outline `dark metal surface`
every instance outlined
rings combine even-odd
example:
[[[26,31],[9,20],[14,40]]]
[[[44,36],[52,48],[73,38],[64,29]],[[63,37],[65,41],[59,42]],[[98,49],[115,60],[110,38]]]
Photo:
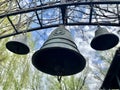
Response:
[[[119,37],[116,35],[112,33],[108,32],[109,31],[105,28],[98,27],[98,28],[95,32],[95,36],[91,42],[91,47],[96,50],[100,50],[101,51],[110,49],[117,45],[119,42]]]
[[[101,88],[102,89],[106,90],[111,89],[120,89],[120,49],[119,47],[115,54],[112,62],[111,63],[111,64],[107,73],[104,80],[102,85]]]
[[[28,46],[25,44],[21,42],[17,41],[10,41],[6,43],[6,48],[10,51],[16,54],[24,55],[29,53],[29,51],[30,51]]]
[[[0,33],[0,39],[15,35],[25,32],[29,32],[37,30],[41,30],[47,28],[56,27],[62,24],[71,26],[76,25],[98,25],[99,22],[99,25],[108,26],[119,26],[120,24],[120,18],[119,14],[120,8],[120,2],[119,0],[109,1],[101,1],[103,0],[97,1],[93,0],[92,2],[88,0],[84,1],[79,0],[81,1],[74,0],[73,2],[70,1],[66,2],[62,2],[59,0],[49,1],[39,0],[35,2],[34,0],[32,1],[26,2],[23,0],[19,0],[21,1],[16,0],[16,2],[13,0],[9,1],[1,2],[0,3],[1,4],[8,4],[9,7],[7,9],[10,8],[10,10],[6,10],[6,8],[3,12],[0,12],[0,18],[1,22],[2,20],[4,21],[0,23],[2,24],[7,17],[9,24],[2,27],[0,27],[0,29],[5,28],[3,27],[8,27],[12,26],[12,28],[10,32],[9,30],[1,31]],[[16,21],[12,18],[20,18],[19,23],[15,22]],[[18,26],[23,26],[26,28],[18,28]],[[8,33],[6,34],[1,34],[1,33],[6,32]],[[1,5],[0,9],[3,6]],[[50,15],[45,15],[45,14],[49,14]],[[22,18],[20,17],[24,17],[24,19]],[[51,12],[50,14],[48,13]],[[33,25],[34,23],[34,27]]]
[[[16,54],[24,55],[29,53],[30,51],[30,50],[27,44],[27,37],[24,35],[18,35],[20,36],[15,36],[13,39],[13,40],[7,42],[6,44],[6,48],[10,51]]]
[[[54,30],[50,35],[48,39],[39,50],[34,53],[32,57],[32,62],[35,67],[39,70],[45,73],[58,76],[66,76],[75,74],[80,72],[84,69],[86,65],[86,61],[83,56],[82,56],[77,48],[76,44],[75,44],[69,31],[65,29],[66,28],[60,26],[60,27]]]

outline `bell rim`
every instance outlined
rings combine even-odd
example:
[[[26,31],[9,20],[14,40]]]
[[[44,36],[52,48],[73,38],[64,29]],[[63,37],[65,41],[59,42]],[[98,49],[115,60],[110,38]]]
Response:
[[[10,51],[16,54],[21,54],[21,55],[28,54],[30,51],[29,47],[25,44],[17,41],[9,41],[6,43],[6,48]],[[16,52],[15,50],[12,50],[13,48],[15,48],[14,46],[12,46],[14,43],[19,44],[20,46],[24,46],[23,48],[25,48],[23,49],[24,50],[24,52]],[[11,46],[13,47],[11,48]],[[9,45],[11,45],[9,46]],[[15,45],[16,46],[16,45]]]
[[[75,52],[75,54],[79,56],[80,60],[80,62],[82,62],[84,64],[80,70],[76,72],[74,72],[67,74],[61,74],[63,75],[59,74],[54,74],[56,73],[52,74],[54,73],[49,73],[37,67],[34,62],[35,62],[35,56],[40,53],[42,53],[42,50],[46,50],[45,49],[41,49],[35,52],[32,57],[32,63],[34,67],[35,67],[42,72],[48,74],[55,76],[66,76],[76,74],[80,72],[84,69],[86,65],[86,61],[84,57],[79,53],[75,51],[70,50],[71,49],[65,48],[62,47],[62,49],[64,49],[69,50],[73,52]],[[55,48],[60,48],[61,50],[61,47],[52,47]],[[52,48],[48,48],[46,49],[51,49]]]
[[[93,49],[101,51],[110,49],[117,45],[119,43],[119,39],[118,36],[112,33],[106,33],[104,34],[95,36],[92,40],[90,44]],[[113,47],[110,47],[106,49],[100,49],[93,47],[96,45],[94,45],[97,40],[96,39],[100,38],[98,37],[106,36],[107,34],[110,38],[111,36],[115,39],[114,40],[116,39],[117,42],[115,43]]]

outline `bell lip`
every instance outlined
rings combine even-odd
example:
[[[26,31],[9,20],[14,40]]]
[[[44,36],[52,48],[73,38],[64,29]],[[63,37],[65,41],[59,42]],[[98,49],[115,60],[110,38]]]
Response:
[[[9,41],[6,43],[6,48],[10,51],[16,54],[21,54],[21,55],[28,54],[30,51],[29,47],[25,44],[17,41]],[[23,46],[23,52],[18,52],[14,48],[18,48],[16,46],[20,47],[19,46]],[[17,44],[14,46],[13,44]],[[11,48],[11,46],[13,47]],[[20,45],[18,46],[18,45]],[[13,49],[14,49],[14,50]]]
[[[95,36],[92,40],[90,44],[93,49],[101,51],[110,49],[117,45],[119,43],[119,39],[118,36],[112,33],[106,33],[104,34]],[[97,48],[95,47],[97,43],[95,43],[99,37],[106,36],[107,35],[111,37],[111,35],[114,39],[115,40],[118,42],[114,43],[115,44],[111,47],[104,49]],[[112,41],[112,40],[111,39],[111,41]],[[103,42],[103,44],[104,44],[104,43]]]
[[[66,74],[60,74],[50,73],[43,70],[39,68],[35,65],[35,62],[36,58],[35,58],[38,53],[42,53],[43,50],[45,50],[45,49],[41,49],[35,52],[32,57],[32,63],[35,68],[40,71],[44,73],[49,74],[55,76],[67,76],[76,74],[81,72],[86,66],[86,61],[84,57],[79,53],[75,51],[73,51],[69,49],[65,48],[62,48],[63,49],[70,50],[70,51],[75,52],[76,55],[80,58],[80,62],[82,62],[81,66],[82,64],[82,69],[81,67],[79,71]],[[61,48],[61,47],[52,47],[53,49],[57,48],[61,49]],[[51,49],[52,48],[48,48],[46,49]],[[73,61],[74,61],[74,60],[73,59]],[[36,63],[37,63],[37,62],[36,61]]]

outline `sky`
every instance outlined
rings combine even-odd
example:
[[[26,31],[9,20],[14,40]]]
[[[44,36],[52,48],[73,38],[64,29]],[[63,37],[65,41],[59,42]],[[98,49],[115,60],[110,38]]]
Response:
[[[88,90],[94,90],[99,87],[100,87],[102,83],[98,80],[95,78],[95,74],[96,75],[100,76],[98,68],[96,68],[96,65],[100,65],[98,66],[102,68],[108,69],[109,65],[104,62],[101,58],[99,54],[100,53],[104,51],[97,51],[92,48],[91,49],[90,43],[92,39],[93,39],[95,35],[94,34],[96,33],[94,33],[97,28],[93,26],[75,26],[77,27],[69,26],[71,27],[67,26],[66,27],[70,32],[71,30],[71,33],[76,44],[80,52],[84,57],[86,60],[86,61],[89,65],[89,66],[92,70],[88,75],[86,82],[87,81],[86,83],[88,83],[90,89]],[[49,31],[49,29],[38,31],[40,32],[35,32],[33,33],[37,36],[39,37],[35,37],[39,40],[36,43],[37,47],[36,45],[36,49],[38,49],[39,51],[40,48],[47,39],[50,34],[55,28],[53,28],[51,29]],[[84,32],[85,36],[83,38],[83,33],[81,32],[81,28],[87,32]],[[111,32],[114,28],[115,30],[119,28],[111,27],[112,28],[108,27],[112,30],[110,30]],[[110,51],[111,50],[108,50],[104,52],[106,52],[106,53]],[[101,76],[102,79],[105,79],[103,78],[105,77]],[[116,47],[117,47],[120,45],[118,44]],[[114,34],[116,33],[114,32],[113,32]],[[40,34],[38,35],[35,34]],[[41,35],[43,36],[38,36]],[[78,29],[75,29],[76,28]]]
[[[100,52],[99,52],[91,48],[90,43],[93,38],[94,38],[95,34],[95,32],[97,28],[96,26],[91,26],[85,25],[87,26],[65,26],[71,33],[76,44],[80,52],[86,59],[89,66],[92,70],[91,71],[88,75],[87,80],[86,80],[89,85],[90,90],[95,90],[97,86],[98,87],[100,87],[101,86],[101,82],[95,78],[95,74],[99,74],[99,70],[95,67],[95,65],[99,65],[101,68],[105,68],[105,64],[106,65],[100,57],[99,53],[102,53]],[[54,28],[48,28],[43,30],[33,31],[32,33],[33,39],[35,42],[35,46],[34,51],[39,50],[43,44],[47,39],[51,32],[56,28],[58,28],[56,27]],[[108,29],[110,33],[111,32],[115,34],[118,34],[115,32],[119,30],[119,27],[108,27],[102,26]],[[48,12],[44,13],[44,18],[47,18],[53,15],[53,14],[51,13],[55,11],[46,11]],[[85,10],[83,6],[82,10],[85,12],[88,12],[88,10]],[[83,16],[84,18],[85,16],[81,14],[80,16],[82,21]],[[31,24],[31,27],[36,26],[33,24]],[[25,0],[28,2],[31,0]],[[106,51],[104,52],[110,52],[108,51],[110,50]],[[102,75],[102,79],[104,79],[103,77]],[[118,43],[117,48],[119,45]],[[109,67],[108,65],[107,67]]]

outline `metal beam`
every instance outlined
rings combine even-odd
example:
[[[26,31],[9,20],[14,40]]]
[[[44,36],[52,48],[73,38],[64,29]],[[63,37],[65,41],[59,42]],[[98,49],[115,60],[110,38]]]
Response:
[[[9,17],[8,15],[7,18],[10,23],[14,29],[17,34],[18,32],[18,31]]]
[[[41,5],[36,7],[24,9],[18,10],[8,13],[0,15],[0,18],[5,18],[3,17],[10,16],[20,14],[32,12],[36,10],[40,10],[54,8],[62,8],[60,7],[67,6],[65,7],[69,6],[73,6],[74,4],[74,6],[79,5],[90,5],[91,3],[92,2],[76,2],[77,3],[68,3],[64,4],[50,5],[44,5],[46,6]],[[93,2],[92,3],[93,4],[120,4],[120,1],[111,1],[107,2],[103,1],[99,1],[101,2]]]
[[[100,2],[96,1],[98,2],[76,2],[72,3],[66,2],[68,3],[62,3],[62,5],[59,1],[59,4],[55,4],[55,2],[51,4],[44,4],[34,7],[23,9],[18,10],[3,14],[0,15],[0,20],[1,18],[5,18],[7,17],[12,26],[16,32],[17,33],[10,33],[7,35],[0,36],[0,39],[15,35],[22,33],[23,33],[23,30],[17,30],[15,26],[12,22],[9,17],[12,16],[24,14],[28,13],[35,12],[35,16],[38,17],[35,19],[37,19],[40,25],[39,26],[39,27],[27,29],[28,30],[24,30],[24,32],[28,32],[32,31],[39,30],[46,28],[56,27],[60,25],[61,24],[72,26],[79,25],[98,25],[98,24],[99,23],[99,25],[105,26],[120,26],[120,25],[119,21],[118,23],[112,23],[100,22],[92,22],[92,19],[95,19],[91,16],[93,16],[93,9],[97,7],[92,7],[95,5],[99,5],[114,4],[118,6],[120,3],[120,1],[98,1]],[[70,12],[67,12],[69,6],[73,6],[76,7],[81,5],[83,5],[87,7],[90,6],[89,11],[90,9],[90,13],[88,13],[87,12],[88,18],[86,18],[87,21],[86,22],[74,21],[71,23],[69,21],[70,19],[68,14],[68,16],[66,15]],[[52,23],[51,25],[45,24],[43,26],[42,17],[39,17],[38,12],[39,10],[43,11],[42,10],[50,9],[54,9],[55,8],[57,8],[62,11],[60,12],[61,14],[60,18],[58,19],[59,21],[59,23],[62,16],[62,21],[61,23],[54,24]],[[118,11],[118,13],[114,13],[115,15],[118,14],[119,14],[119,7],[116,7]],[[119,20],[120,22],[120,16],[118,15],[117,16],[117,20]],[[87,13],[82,12],[81,12],[78,10],[79,13],[85,14]],[[19,8],[21,8],[19,4],[19,1],[18,4]],[[74,20],[74,17],[71,19]],[[103,16],[106,18],[108,17]],[[77,17],[78,19],[80,18],[78,17]],[[73,10],[75,9],[74,7]],[[102,10],[101,7],[100,9]],[[109,13],[111,13],[110,11]],[[41,3],[41,0],[40,1]]]
[[[19,32],[15,33],[11,33],[6,35],[0,36],[0,39],[7,38],[7,37],[20,34],[24,32],[29,32],[33,31],[40,30],[47,28],[57,27],[61,24],[56,24],[52,25],[48,25],[40,27],[32,28],[33,29],[28,29],[23,31],[19,30]],[[90,25],[93,26],[91,25],[98,26],[98,23],[92,23],[86,22],[82,22],[80,23],[67,23],[66,26],[70,26],[83,25]],[[107,23],[99,23],[99,25],[104,26],[118,26],[119,28],[120,25],[116,23],[117,24],[113,23],[115,24]],[[62,23],[61,25],[63,25]]]

